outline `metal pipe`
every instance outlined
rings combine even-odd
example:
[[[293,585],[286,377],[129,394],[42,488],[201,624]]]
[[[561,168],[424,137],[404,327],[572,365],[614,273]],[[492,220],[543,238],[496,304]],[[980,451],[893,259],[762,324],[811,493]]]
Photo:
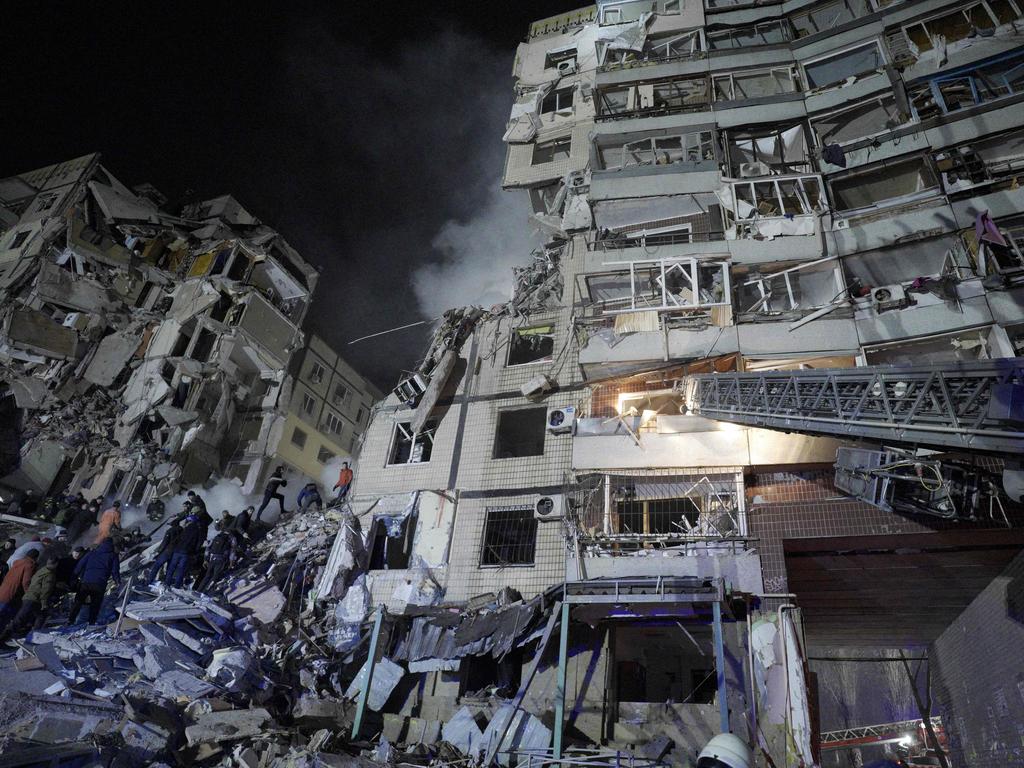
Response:
[[[725,672],[724,646],[722,628],[721,603],[717,599],[712,603],[713,613],[713,630],[715,650],[715,660],[720,721],[720,729],[723,734],[729,732],[729,718]]]

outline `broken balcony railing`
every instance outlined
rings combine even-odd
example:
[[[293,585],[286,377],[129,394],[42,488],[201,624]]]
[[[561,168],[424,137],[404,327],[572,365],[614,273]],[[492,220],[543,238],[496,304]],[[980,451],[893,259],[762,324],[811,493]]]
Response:
[[[601,291],[601,303],[604,315],[648,311],[667,312],[710,309],[729,305],[731,292],[728,262],[693,258],[605,262],[605,266],[615,269],[610,274],[601,276],[606,284]],[[588,278],[588,287],[593,285]]]

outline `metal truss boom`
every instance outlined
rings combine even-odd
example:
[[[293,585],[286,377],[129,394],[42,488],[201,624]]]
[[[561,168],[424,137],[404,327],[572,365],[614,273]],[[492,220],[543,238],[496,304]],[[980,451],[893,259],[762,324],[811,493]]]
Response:
[[[708,418],[783,431],[860,438],[891,444],[905,444],[942,449],[963,449],[1013,455],[1024,454],[1021,399],[1024,394],[1024,357],[917,366],[876,366],[836,369],[703,374],[687,377],[687,397],[690,408]]]

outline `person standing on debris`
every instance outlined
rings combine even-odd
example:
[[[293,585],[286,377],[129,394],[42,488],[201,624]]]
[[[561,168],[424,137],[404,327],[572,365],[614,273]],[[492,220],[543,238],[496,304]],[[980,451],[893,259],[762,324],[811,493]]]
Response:
[[[94,543],[98,544],[110,537],[112,532],[115,528],[119,529],[121,525],[121,501],[113,501],[112,506],[103,512],[99,522],[99,529]]]
[[[165,578],[165,583],[172,587],[182,587],[186,576],[190,569],[193,559],[198,553],[203,543],[202,528],[198,515],[190,513],[181,526],[181,531],[174,545],[172,554]]]
[[[232,518],[230,525],[231,530],[244,534],[248,532],[252,517],[252,515],[255,511],[255,507],[249,506],[244,509]]]
[[[216,523],[215,527],[218,532],[213,539],[207,550],[207,568],[205,574],[196,587],[197,591],[205,592],[216,583],[225,572],[234,553],[234,539],[228,531],[226,522],[222,519]]]
[[[94,625],[99,617],[108,582],[113,579],[116,584],[120,585],[120,562],[116,546],[112,538],[106,538],[80,560],[75,568],[75,574],[80,581],[67,621],[68,626],[75,624],[79,613],[85,604],[89,604],[88,622]]]
[[[49,602],[55,588],[57,577],[57,558],[49,557],[37,569],[23,595],[21,605],[7,629],[0,634],[0,644],[5,643],[10,637],[18,635],[22,629],[31,623],[33,628],[40,628],[47,617]]]
[[[262,503],[256,513],[255,520],[257,523],[261,522],[261,514],[273,498],[278,501],[281,515],[285,514],[284,503],[284,496],[280,493],[279,489],[287,486],[287,481],[283,478],[284,466],[278,466],[267,482],[264,492]]]
[[[174,548],[182,530],[178,520],[174,520],[169,523],[161,541],[160,547],[157,552],[148,574],[148,583],[155,583],[162,568],[170,562],[173,555]]]
[[[79,561],[83,556],[85,552],[84,547],[76,547],[67,554],[58,558],[56,567],[57,569],[57,587],[58,593],[65,594],[76,592],[78,585],[78,581],[75,575],[75,569]]]
[[[354,473],[349,467],[349,462],[343,462],[339,475],[338,481],[332,490],[337,490],[335,501],[344,501],[348,493],[354,478]]]
[[[319,491],[315,482],[308,482],[300,492],[297,498],[297,505],[301,512],[305,513],[311,505],[315,504],[318,510],[322,510],[323,503]]]
[[[76,542],[93,523],[95,519],[95,513],[91,505],[79,505],[73,508],[73,512],[69,517],[67,528],[68,537],[71,542]]]
[[[0,549],[0,581],[2,581],[10,567],[7,560],[12,556],[17,547],[15,538],[8,538]]]
[[[199,508],[204,512],[206,512],[206,505],[203,499],[193,489],[187,492],[187,498],[193,509]]]
[[[15,561],[0,585],[0,631],[4,628],[17,610],[22,596],[29,586],[36,569],[36,562],[40,552],[36,550],[30,550],[25,556]]]
[[[37,535],[32,537],[29,541],[16,548],[6,561],[9,568],[18,560],[26,556],[29,551],[35,551],[37,554],[41,554],[46,545],[50,543],[50,538],[42,539]]]
[[[78,511],[78,505],[76,501],[67,501],[60,506],[55,515],[53,521],[54,525],[61,528],[67,529],[70,523],[74,518]]]

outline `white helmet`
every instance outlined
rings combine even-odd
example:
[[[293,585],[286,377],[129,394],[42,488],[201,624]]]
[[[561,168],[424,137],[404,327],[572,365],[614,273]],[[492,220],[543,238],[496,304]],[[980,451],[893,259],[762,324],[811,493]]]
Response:
[[[753,755],[749,747],[736,735],[729,733],[724,733],[713,737],[699,754],[697,764],[698,768],[753,768]]]

